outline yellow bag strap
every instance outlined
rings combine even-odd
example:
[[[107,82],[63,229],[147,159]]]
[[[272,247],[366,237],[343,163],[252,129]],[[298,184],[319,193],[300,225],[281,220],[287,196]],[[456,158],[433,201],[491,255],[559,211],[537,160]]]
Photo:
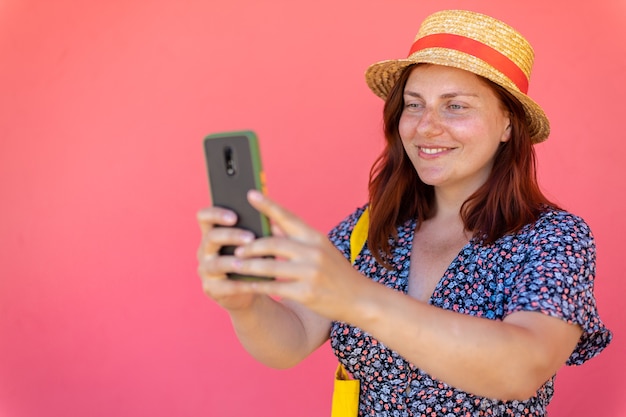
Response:
[[[340,363],[336,370],[335,375],[335,379],[341,381],[348,381],[352,379],[343,366]]]
[[[357,221],[351,233],[350,240],[350,259],[353,266],[357,257],[361,251],[367,239],[369,226],[369,209],[367,206]]]
[[[359,408],[360,382],[358,379],[352,379],[340,362],[336,368],[332,402],[331,417],[357,417]],[[366,241],[368,235],[369,221],[369,211],[367,207],[357,221],[350,237],[350,259],[353,266]]]

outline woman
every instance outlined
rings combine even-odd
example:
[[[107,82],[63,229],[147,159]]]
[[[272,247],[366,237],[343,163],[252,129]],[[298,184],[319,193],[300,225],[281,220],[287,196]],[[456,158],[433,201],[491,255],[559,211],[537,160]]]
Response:
[[[394,416],[415,415],[459,416],[488,415],[543,416],[552,396],[554,375],[564,363],[578,364],[598,354],[612,337],[599,318],[594,301],[595,243],[584,220],[559,208],[542,195],[536,180],[533,144],[547,139],[550,125],[542,109],[525,94],[533,59],[532,47],[517,31],[491,17],[467,11],[440,11],[424,20],[407,59],[380,62],[371,66],[365,74],[369,87],[386,100],[384,111],[386,147],[371,171],[368,239],[353,267],[349,261],[351,233],[364,208],[350,215],[325,237],[268,198],[251,191],[250,203],[275,223],[274,237],[255,240],[250,233],[230,227],[236,221],[233,213],[213,206],[197,215],[204,235],[199,252],[199,270],[205,292],[228,310],[240,341],[253,356],[269,366],[288,367],[296,364],[329,339],[340,362],[361,382],[360,415]],[[281,277],[272,282],[237,282],[225,279],[226,272]],[[239,246],[234,257],[216,255],[223,244]]]

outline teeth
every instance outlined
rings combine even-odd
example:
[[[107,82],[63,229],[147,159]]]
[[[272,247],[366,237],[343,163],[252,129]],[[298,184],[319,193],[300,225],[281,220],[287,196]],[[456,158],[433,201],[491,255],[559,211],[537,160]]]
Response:
[[[444,151],[448,149],[446,148],[421,148],[421,151],[427,154],[436,154]]]

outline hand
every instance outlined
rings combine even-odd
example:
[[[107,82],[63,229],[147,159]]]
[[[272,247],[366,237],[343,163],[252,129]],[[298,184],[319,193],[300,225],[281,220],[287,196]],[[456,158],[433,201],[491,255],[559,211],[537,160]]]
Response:
[[[358,299],[358,291],[371,282],[360,275],[343,255],[332,244],[325,235],[308,226],[299,218],[267,197],[256,191],[252,191],[247,195],[251,205],[271,219],[274,230],[273,237],[264,237],[239,246],[235,252],[235,256],[240,259],[230,264],[235,272],[252,275],[277,277],[276,281],[241,282],[237,290],[257,294],[265,294],[293,300],[330,319],[342,320],[348,317],[350,308],[344,307]],[[275,258],[263,258],[271,255]]]
[[[217,207],[209,207],[198,212],[197,218],[202,234],[202,240],[197,253],[198,263],[198,273],[202,281],[203,289],[206,294],[227,310],[236,310],[248,308],[252,305],[255,297],[252,293],[238,290],[239,282],[227,279],[226,272],[232,271],[232,264],[238,260],[232,256],[220,256],[219,251],[222,246],[228,245],[241,246],[254,240],[254,235],[250,232],[232,227],[214,227],[218,226],[233,226],[237,220],[236,214],[232,211]]]

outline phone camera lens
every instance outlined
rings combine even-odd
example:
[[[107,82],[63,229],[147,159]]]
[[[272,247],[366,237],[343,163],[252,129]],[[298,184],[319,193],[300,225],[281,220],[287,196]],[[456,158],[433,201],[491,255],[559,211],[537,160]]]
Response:
[[[227,175],[232,176],[236,174],[236,168],[235,161],[234,161],[232,148],[228,147],[227,146],[224,150],[225,163]]]

